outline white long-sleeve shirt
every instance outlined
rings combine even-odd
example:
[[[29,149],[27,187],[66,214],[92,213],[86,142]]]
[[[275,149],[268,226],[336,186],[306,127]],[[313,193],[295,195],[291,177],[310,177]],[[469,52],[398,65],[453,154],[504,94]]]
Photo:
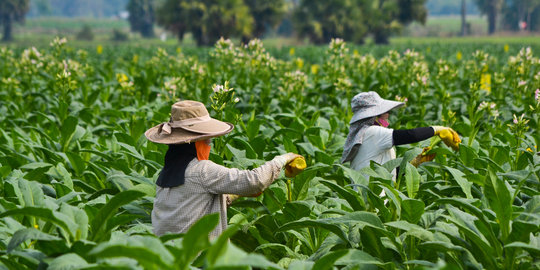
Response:
[[[368,127],[364,134],[363,141],[351,163],[351,169],[360,170],[365,167],[369,167],[371,159],[372,160],[381,165],[388,161],[396,158],[396,153],[393,144],[393,129],[386,128],[381,126],[375,125]],[[395,168],[392,173],[395,179]]]

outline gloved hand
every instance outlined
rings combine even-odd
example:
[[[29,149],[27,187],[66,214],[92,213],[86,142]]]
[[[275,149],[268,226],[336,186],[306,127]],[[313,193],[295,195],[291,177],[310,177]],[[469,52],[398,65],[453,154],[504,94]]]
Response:
[[[428,151],[431,150],[431,147],[424,147],[422,153],[420,154],[416,157],[410,162],[413,166],[417,167],[421,164],[425,162],[431,161],[435,158],[436,154],[435,153],[431,154],[427,154]]]
[[[444,143],[451,148],[456,151],[459,149],[459,145],[461,142],[461,140],[457,132],[452,129],[452,128],[440,126],[432,126],[435,132],[435,135],[439,136]]]
[[[285,161],[281,164],[284,164],[285,172],[286,177],[292,178],[302,171],[306,166],[305,159],[300,155],[292,153],[287,153],[276,158],[282,159],[280,160]]]
[[[297,175],[303,171],[307,166],[304,157],[300,156],[299,156],[288,162],[285,166],[285,176],[291,178],[295,177]]]

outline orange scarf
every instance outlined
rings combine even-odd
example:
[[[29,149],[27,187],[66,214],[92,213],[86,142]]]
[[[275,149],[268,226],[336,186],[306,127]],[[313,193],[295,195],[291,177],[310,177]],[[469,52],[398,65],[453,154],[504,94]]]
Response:
[[[206,139],[201,141],[196,141],[195,144],[197,155],[198,160],[209,160],[209,156],[211,148],[211,145],[207,143]]]

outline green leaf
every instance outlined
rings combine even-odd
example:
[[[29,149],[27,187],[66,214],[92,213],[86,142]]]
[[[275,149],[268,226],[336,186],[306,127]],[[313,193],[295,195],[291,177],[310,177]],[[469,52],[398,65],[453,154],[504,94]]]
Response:
[[[24,165],[19,168],[21,169],[25,169],[32,170],[44,168],[48,168],[53,166],[53,165],[49,163],[39,162],[33,162]]]
[[[144,236],[134,235],[136,236],[123,237],[120,239],[109,242],[102,243],[90,251],[89,255],[95,256],[97,258],[105,258],[124,257],[133,259],[140,263],[145,269],[173,269],[173,256],[161,242],[158,238],[148,236]]]
[[[19,200],[19,204],[22,206],[33,206],[40,207],[45,205],[43,191],[41,187],[41,184],[34,181],[29,181],[22,178],[16,179],[18,180],[13,179],[7,180],[12,183],[16,193]],[[18,181],[15,183],[11,182],[13,181]]]
[[[460,144],[459,152],[459,156],[465,166],[470,167],[474,167],[475,163],[474,160],[478,158],[478,154],[476,152],[472,147],[468,147],[468,146],[464,144]]]
[[[258,268],[263,269],[283,269],[275,264],[267,260],[265,257],[258,254],[248,254],[239,248],[227,241],[227,245],[225,251],[216,261],[214,267],[220,267],[229,266],[227,267],[236,266],[249,266]]]
[[[430,241],[434,240],[434,238],[433,233],[415,224],[413,224],[403,220],[398,220],[400,221],[396,221],[385,223],[385,225],[402,230],[407,232],[407,234],[424,241]]]
[[[210,266],[214,265],[214,264],[219,257],[226,251],[227,245],[227,243],[231,240],[229,240],[240,228],[240,227],[236,225],[232,225],[227,228],[218,238],[211,246],[206,254],[206,258],[210,265]]]
[[[509,249],[514,248],[519,249],[523,249],[530,253],[530,255],[536,258],[539,258],[540,256],[540,247],[538,246],[533,245],[521,242],[512,242],[512,243],[505,245],[505,249]]]
[[[53,259],[49,264],[47,269],[54,270],[66,270],[79,269],[84,268],[89,266],[91,265],[85,260],[77,254],[73,253],[67,253],[69,254],[64,254],[58,257]]]
[[[324,256],[317,260],[313,266],[312,270],[319,270],[332,269],[336,261],[344,256],[349,253],[349,250],[338,250],[330,253]]]
[[[318,181],[331,189],[337,193],[347,201],[353,210],[358,211],[366,210],[365,209],[365,205],[363,200],[357,192],[351,189],[347,189],[342,187],[338,185],[333,182],[325,180],[320,180]]]
[[[403,219],[413,224],[417,224],[420,219],[424,213],[425,205],[422,201],[414,199],[406,199],[401,202],[401,219]]]
[[[347,235],[345,232],[345,228],[343,228],[340,224],[336,224],[335,220],[329,219],[325,219],[313,220],[306,218],[302,218],[301,220],[295,221],[290,222],[283,225],[277,230],[279,232],[299,229],[313,227],[317,228],[321,228],[332,232],[338,236],[346,242],[349,242]]]
[[[86,166],[85,162],[79,154],[71,152],[67,152],[65,153],[69,160],[71,166],[77,175],[79,175],[79,176],[83,174],[86,168]]]
[[[438,241],[424,241],[426,242],[421,242],[418,247],[427,250],[432,250],[442,252],[446,252],[457,251],[461,252],[466,250],[465,249],[459,246],[455,245],[450,242]]]
[[[33,228],[26,228],[17,231],[14,233],[7,247],[7,252],[11,252],[12,250],[16,248],[22,243],[28,240],[36,240],[51,241],[55,241],[62,240],[61,238],[48,234]]]
[[[219,213],[212,213],[214,214],[206,215],[201,218],[194,224],[190,228],[186,233],[182,241],[182,246],[185,247],[182,254],[181,254],[176,258],[180,265],[188,266],[195,259],[199,252],[207,248],[210,244],[208,239],[209,235],[219,223],[219,219],[220,217]]]
[[[125,143],[119,142],[118,141],[118,145],[120,145],[123,149],[127,150],[127,154],[137,159],[138,160],[146,160],[134,147]]]
[[[448,209],[451,216],[449,220],[457,226],[462,234],[464,235],[467,242],[461,244],[462,246],[467,249],[473,254],[475,258],[484,264],[485,267],[490,268],[497,266],[496,260],[500,255],[501,248],[499,243],[489,242],[486,238],[492,239],[493,237],[491,231],[480,231],[477,227],[474,222],[477,218],[458,209],[450,206]]]
[[[337,165],[337,166],[343,169],[345,175],[348,176],[353,184],[366,185],[366,187],[369,183],[365,176],[361,173],[358,171],[347,167],[340,164]]]
[[[53,212],[51,209],[39,207],[23,207],[25,208],[13,209],[9,210],[2,213],[0,213],[0,218],[10,216],[16,216],[18,215],[35,217],[51,222],[56,225],[63,229],[68,233],[71,238],[73,237],[72,232],[76,226],[69,218],[63,214],[57,212]]]
[[[484,191],[485,195],[489,202],[492,210],[495,212],[501,230],[502,236],[501,240],[505,242],[510,232],[510,222],[512,218],[512,212],[513,198],[508,189],[504,180],[500,179],[493,170],[492,168],[488,168],[488,178],[485,185]]]
[[[378,259],[363,251],[354,249],[350,249],[347,254],[346,254],[338,260],[335,264],[336,265],[373,265],[382,266],[383,264]]]
[[[71,218],[71,220],[77,225],[73,229],[72,233],[74,234],[76,240],[86,239],[88,234],[88,226],[89,220],[87,215],[84,210],[66,203],[62,203],[60,206],[59,212],[62,213]]]
[[[72,116],[68,116],[64,121],[60,129],[61,135],[61,140],[62,150],[66,150],[70,143],[72,139],[76,129],[78,123],[78,119],[76,117]]]
[[[277,243],[268,243],[258,246],[254,251],[254,252],[263,253],[267,259],[274,260],[278,260],[281,258],[285,257],[296,258],[300,258],[301,256],[293,251],[288,247],[285,245]]]
[[[465,174],[462,172],[456,169],[446,166],[444,166],[450,173],[456,181],[461,188],[462,190],[465,194],[467,199],[472,199],[471,189],[472,183],[467,180],[464,176]]]
[[[412,164],[408,163],[406,163],[405,172],[405,176],[407,192],[408,196],[412,199],[414,199],[419,189],[421,178],[421,177],[417,170]]]
[[[126,190],[128,191],[123,191],[115,195],[108,203],[104,205],[94,217],[91,222],[91,229],[92,233],[91,240],[95,242],[106,240],[108,233],[106,230],[106,224],[109,219],[113,216],[120,207],[144,196],[146,194],[140,191],[132,190]]]

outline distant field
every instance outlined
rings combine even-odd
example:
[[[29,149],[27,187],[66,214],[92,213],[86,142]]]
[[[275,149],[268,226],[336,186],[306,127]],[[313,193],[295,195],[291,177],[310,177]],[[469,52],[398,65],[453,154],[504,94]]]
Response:
[[[432,17],[428,17],[425,25],[418,23],[414,23],[408,26],[404,31],[404,35],[410,36],[421,37],[429,36],[434,37],[450,37],[459,35],[461,28],[461,16],[434,16]],[[487,21],[485,17],[474,15],[470,15],[466,17],[469,25],[469,33],[472,35],[487,35]]]
[[[67,37],[71,44],[78,47],[94,47],[98,45],[108,46],[135,45],[145,47],[154,47],[158,46],[165,47],[192,47],[196,44],[189,35],[180,43],[174,36],[167,34],[164,42],[159,37],[164,32],[162,28],[156,27],[156,38],[150,39],[143,39],[138,35],[129,32],[129,23],[125,20],[117,18],[104,18],[100,19],[90,18],[75,18],[43,17],[41,18],[28,18],[24,25],[16,25],[15,32],[15,41],[8,46],[20,47],[35,46],[39,47],[48,45],[55,36],[62,36]],[[437,17],[429,17],[425,25],[414,23],[405,28],[401,36],[391,38],[391,45],[406,46],[410,45],[427,46],[431,44],[449,43],[464,44],[469,43],[474,44],[487,43],[533,45],[540,45],[540,36],[511,36],[499,34],[492,36],[485,36],[487,26],[485,17],[475,16],[468,16],[467,20],[470,24],[471,32],[474,36],[462,37],[457,36],[460,30],[460,16],[439,16]],[[277,48],[308,45],[307,40],[299,40],[295,38],[277,37],[273,37],[262,40],[267,48]],[[90,26],[95,36],[93,41],[76,41],[75,36],[85,24]],[[115,42],[111,39],[114,28],[129,34],[129,42]],[[367,38],[366,45],[373,44],[372,40]]]

